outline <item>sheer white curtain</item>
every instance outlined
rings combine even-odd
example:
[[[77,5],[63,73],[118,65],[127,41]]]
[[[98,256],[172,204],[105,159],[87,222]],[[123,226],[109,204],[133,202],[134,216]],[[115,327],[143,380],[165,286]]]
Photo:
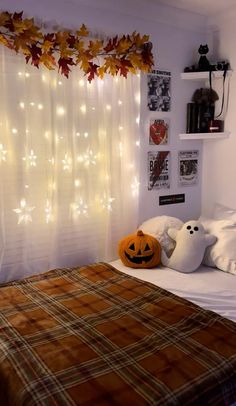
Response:
[[[107,261],[115,257],[119,238],[135,230],[137,223],[139,171],[139,105],[140,77],[131,75],[126,79],[107,76],[89,83],[77,67],[67,80],[53,71],[39,70],[25,64],[24,58],[15,55],[0,47],[0,197],[0,282],[16,279],[55,267],[74,266],[101,260]]]

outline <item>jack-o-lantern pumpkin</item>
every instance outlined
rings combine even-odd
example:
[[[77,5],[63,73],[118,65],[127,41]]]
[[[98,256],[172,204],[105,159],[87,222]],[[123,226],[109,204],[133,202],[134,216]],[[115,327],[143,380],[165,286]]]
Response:
[[[119,256],[124,265],[129,267],[136,268],[151,268],[156,266],[160,263],[161,257],[161,246],[157,239],[148,234],[144,234],[140,229],[135,234],[129,235],[125,237],[119,242],[118,251]]]

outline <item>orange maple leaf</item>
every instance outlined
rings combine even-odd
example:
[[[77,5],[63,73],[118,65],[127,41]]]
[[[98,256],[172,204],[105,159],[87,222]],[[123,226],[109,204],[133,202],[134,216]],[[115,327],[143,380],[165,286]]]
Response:
[[[86,26],[84,25],[86,24],[82,24],[82,25],[78,31],[76,31],[77,36],[82,37],[80,36],[84,37],[88,36],[89,32]]]

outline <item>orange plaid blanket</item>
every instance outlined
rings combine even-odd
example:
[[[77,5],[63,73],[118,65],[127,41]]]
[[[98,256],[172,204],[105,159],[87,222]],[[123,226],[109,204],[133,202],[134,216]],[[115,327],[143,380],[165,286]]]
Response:
[[[0,405],[50,406],[63,405],[117,405],[128,406],[155,405],[159,406],[174,405],[186,406],[191,405],[229,405],[236,400],[236,324],[201,308],[160,288],[126,275],[107,264],[100,263],[75,269],[58,269],[17,282],[0,286]]]

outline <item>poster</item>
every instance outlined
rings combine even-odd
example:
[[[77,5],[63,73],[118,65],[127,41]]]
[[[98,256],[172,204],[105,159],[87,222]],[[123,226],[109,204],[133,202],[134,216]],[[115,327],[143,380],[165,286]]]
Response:
[[[148,190],[165,189],[170,187],[170,151],[160,151],[156,152],[152,151],[148,153]]]
[[[169,140],[169,126],[170,120],[167,118],[163,119],[152,119],[150,120],[149,133],[149,144],[152,145],[164,145],[168,144]]]
[[[199,151],[197,150],[194,150],[190,151],[179,151],[179,182],[180,186],[190,186],[194,185],[198,183],[199,161]]]
[[[167,71],[154,70],[149,74],[147,75],[148,97],[148,107],[150,111],[163,111],[167,112],[170,111],[171,99],[170,89],[171,81],[171,73]]]

